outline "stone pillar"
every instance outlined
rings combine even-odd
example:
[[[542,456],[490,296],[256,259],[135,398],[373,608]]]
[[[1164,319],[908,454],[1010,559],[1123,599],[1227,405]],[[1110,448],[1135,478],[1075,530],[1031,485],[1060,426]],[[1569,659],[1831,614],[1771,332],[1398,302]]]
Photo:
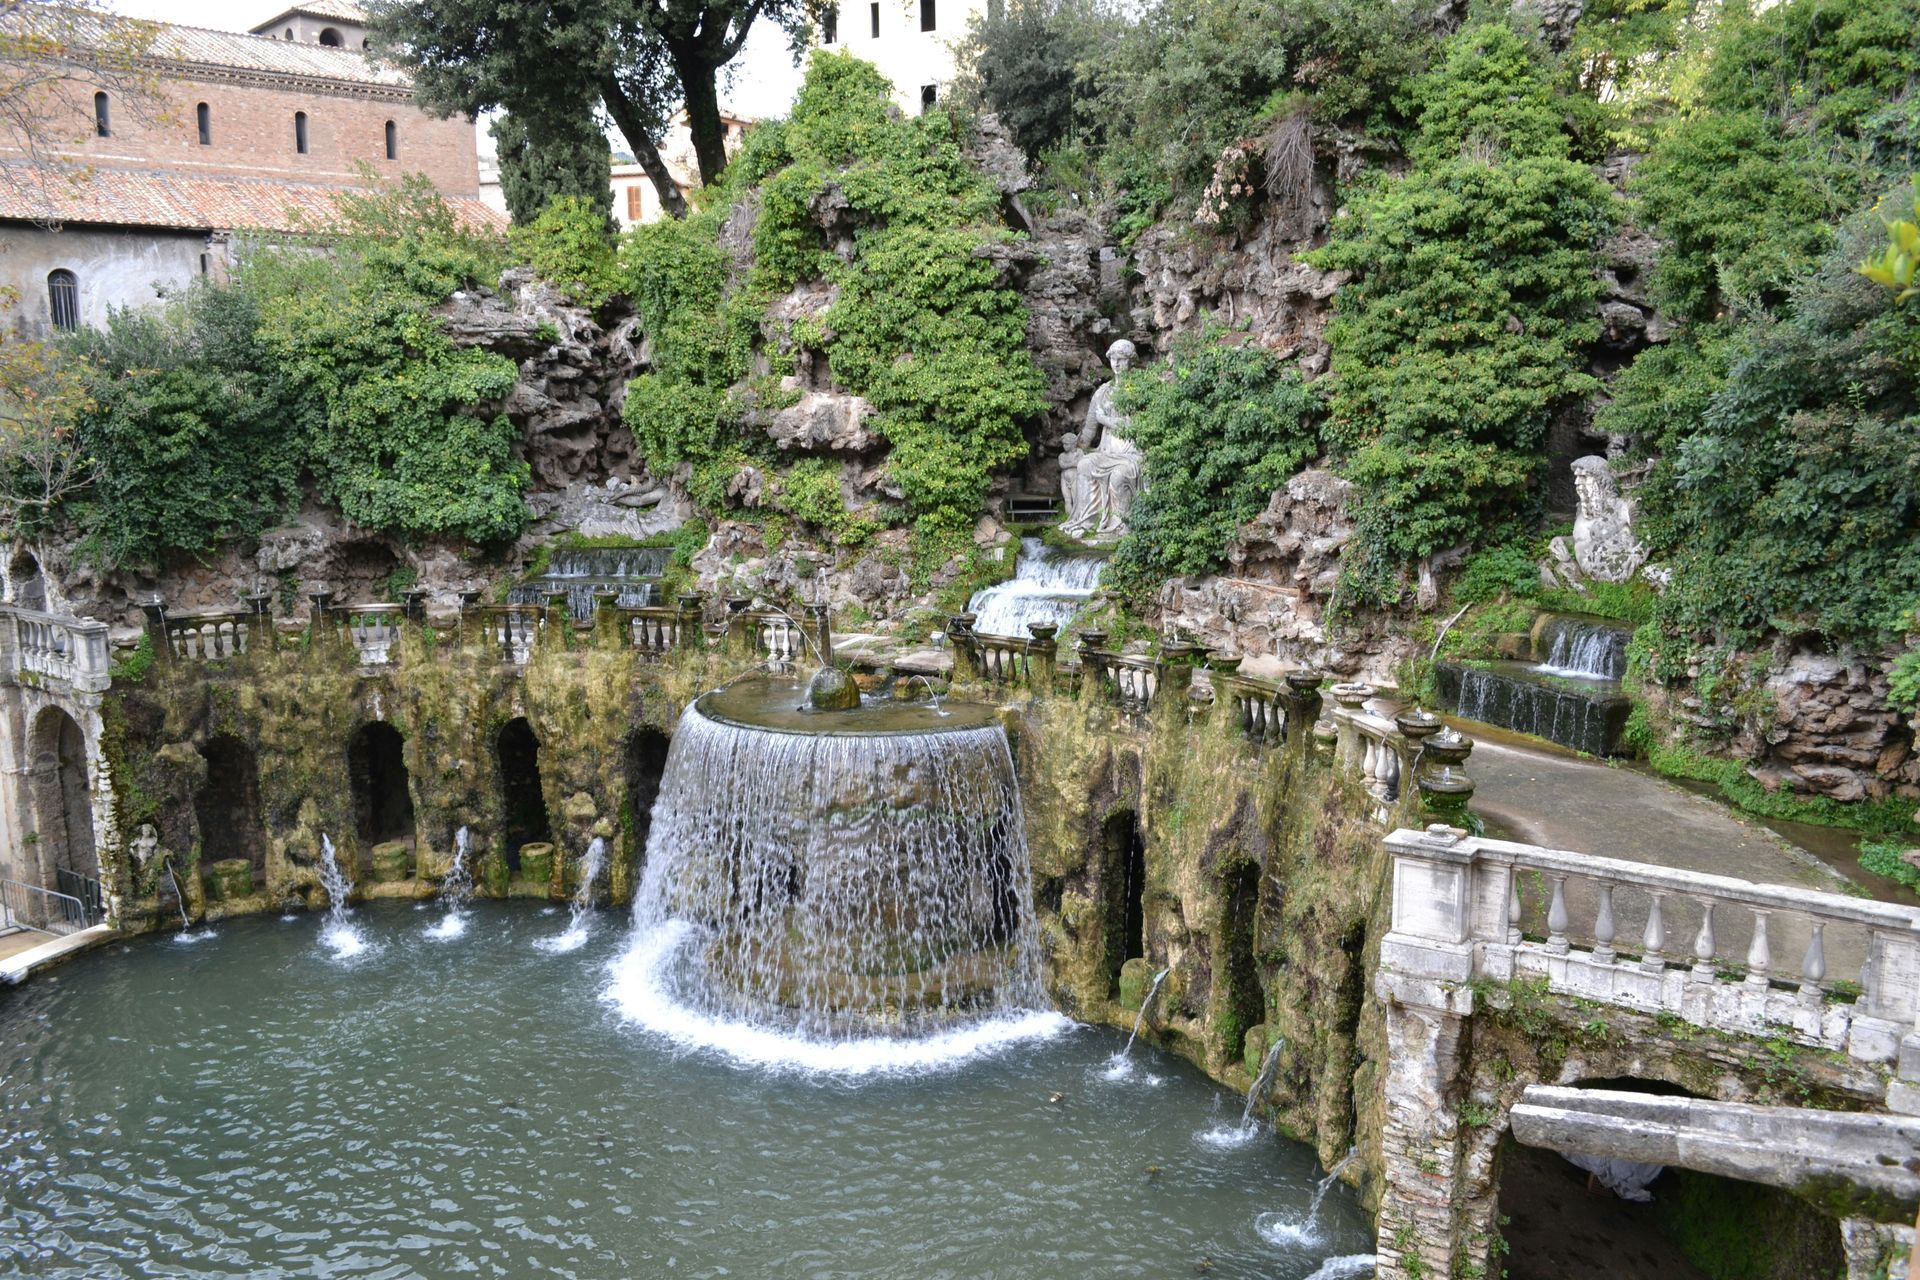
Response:
[[[751,659],[757,656],[757,644],[754,632],[756,624],[745,615],[750,601],[748,597],[735,595],[727,599],[727,649],[730,655],[738,658]]]
[[[1076,640],[1081,666],[1081,678],[1080,693],[1104,701],[1107,696],[1105,666],[1101,651],[1108,638],[1108,633],[1098,630],[1082,630],[1077,633]]]
[[[1359,733],[1349,720],[1336,712],[1334,718],[1338,734],[1335,758],[1336,767],[1345,772],[1359,772],[1365,749]],[[1375,693],[1371,686],[1361,682],[1347,682],[1333,685],[1330,690],[1339,710],[1352,714],[1362,711],[1365,701]]]
[[[952,679],[956,682],[968,682],[979,678],[979,666],[974,650],[973,625],[978,615],[968,613],[950,615],[947,624],[947,637],[953,660]]]
[[[681,593],[677,598],[678,611],[677,630],[678,647],[683,650],[697,650],[704,647],[703,614],[703,596],[697,592]]]
[[[1053,688],[1057,657],[1057,644],[1055,637],[1058,629],[1056,624],[1029,623],[1028,629],[1031,636],[1028,647],[1031,689],[1038,694],[1050,694]]]
[[[622,632],[622,619],[618,609],[618,593],[613,591],[601,591],[594,594],[593,626],[595,642],[603,648],[620,649],[628,639]]]
[[[805,630],[816,651],[816,656],[823,665],[829,666],[833,664],[833,641],[828,607],[823,602],[805,605]]]
[[[1289,746],[1303,746],[1308,741],[1319,718],[1323,703],[1320,686],[1324,678],[1320,671],[1310,668],[1303,668],[1288,673],[1285,678],[1288,689],[1286,712],[1285,736]]]
[[[164,605],[162,600],[157,598],[141,605],[145,618],[146,633],[150,640],[155,662],[170,663],[173,658],[171,644],[166,630]]]

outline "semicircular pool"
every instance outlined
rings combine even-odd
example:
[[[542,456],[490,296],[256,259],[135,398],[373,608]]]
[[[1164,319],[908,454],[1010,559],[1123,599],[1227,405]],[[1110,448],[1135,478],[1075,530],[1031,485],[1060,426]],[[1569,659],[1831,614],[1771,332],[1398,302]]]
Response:
[[[535,945],[567,928],[565,912],[478,903],[459,937],[428,937],[441,908],[363,907],[353,914],[367,948],[344,960],[321,946],[318,917],[256,918],[222,924],[194,946],[156,937],[115,945],[0,996],[0,1239],[9,1269],[36,1276],[615,1277],[1255,1277],[1278,1280],[1356,1272],[1328,1259],[1369,1249],[1367,1218],[1337,1184],[1310,1225],[1303,1221],[1320,1173],[1308,1149],[1266,1134],[1245,1143],[1204,1140],[1238,1119],[1241,1100],[1153,1047],[1135,1044],[1128,1072],[1109,1069],[1125,1037],[1081,1026],[927,1071],[862,1078],[747,1068],[634,1027],[605,996],[631,933],[624,915],[600,915],[584,947],[560,953]]]

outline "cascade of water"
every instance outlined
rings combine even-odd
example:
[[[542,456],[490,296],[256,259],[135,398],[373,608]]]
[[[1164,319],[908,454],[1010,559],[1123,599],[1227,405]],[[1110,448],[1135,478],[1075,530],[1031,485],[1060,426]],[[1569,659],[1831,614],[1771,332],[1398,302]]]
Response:
[[[1324,1259],[1322,1263],[1306,1280],[1355,1280],[1371,1274],[1377,1269],[1378,1259],[1374,1254],[1334,1255]]]
[[[1104,558],[1060,553],[1037,538],[1023,538],[1013,578],[978,591],[967,606],[977,617],[973,628],[982,634],[1026,637],[1029,623],[1050,623],[1064,628],[1095,593],[1105,564]]]
[[[1149,989],[1138,1012],[1127,1042],[1118,1056],[1122,1060],[1128,1057],[1159,988],[1170,972],[1170,967],[1163,969],[1155,974]]]
[[[455,849],[452,863],[440,886],[440,895],[448,907],[439,922],[426,930],[426,936],[438,940],[447,940],[461,936],[466,929],[465,907],[473,892],[473,884],[467,864],[470,845],[470,830],[465,824],[455,831],[454,843]]]
[[[590,841],[584,853],[580,870],[580,882],[570,903],[569,923],[565,931],[555,937],[537,940],[534,945],[539,949],[559,953],[572,952],[585,943],[589,934],[594,897],[594,887],[605,866],[605,840],[595,835]]]
[[[1016,778],[1003,729],[983,716],[936,722],[926,708],[833,713],[876,728],[814,731],[706,715],[702,706],[736,696],[762,698],[772,723],[810,723],[791,684],[708,694],[684,712],[673,738],[653,816],[642,882],[635,897],[635,944],[617,966],[609,997],[642,1026],[745,1059],[842,1071],[903,1068],[943,1061],[1009,1039],[1056,1033],[1065,1023],[1046,1009],[1031,899],[1031,876]],[[916,717],[917,728],[895,731],[897,717]]]
[[[176,897],[176,904],[180,914],[183,931],[190,928],[190,922],[185,905],[184,896],[170,859],[163,863],[163,870]]]
[[[1625,649],[1628,633],[1619,627],[1573,618],[1553,617],[1545,625],[1541,638],[1548,640],[1548,657],[1535,668],[1547,675],[1596,680],[1619,680],[1625,673]]]
[[[369,944],[348,917],[347,901],[352,887],[339,865],[334,846],[329,837],[322,833],[319,872],[322,885],[329,897],[329,909],[321,931],[321,942],[338,958],[347,958],[364,952]]]

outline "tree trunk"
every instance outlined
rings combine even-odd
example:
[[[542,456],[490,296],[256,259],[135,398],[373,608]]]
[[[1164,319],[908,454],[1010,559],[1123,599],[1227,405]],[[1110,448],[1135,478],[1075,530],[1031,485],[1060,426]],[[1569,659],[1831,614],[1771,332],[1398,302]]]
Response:
[[[602,80],[601,91],[603,102],[639,163],[655,187],[664,210],[675,219],[684,219],[688,211],[685,199],[677,183],[661,157],[655,141],[650,137],[641,113],[627,97],[613,76],[609,75]]]
[[[716,84],[717,66],[704,49],[675,42],[670,49],[676,75],[682,88],[688,125],[703,184],[714,184],[724,171],[728,161],[725,144],[725,127],[720,115]]]

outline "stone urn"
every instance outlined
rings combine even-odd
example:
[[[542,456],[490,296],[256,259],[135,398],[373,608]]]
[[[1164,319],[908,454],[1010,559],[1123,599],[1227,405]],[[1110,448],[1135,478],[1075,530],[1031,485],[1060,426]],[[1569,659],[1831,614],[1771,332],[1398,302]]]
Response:
[[[409,873],[410,852],[404,843],[397,841],[389,841],[374,845],[370,852],[369,880],[378,883],[390,883],[406,879]]]
[[[1055,638],[1059,629],[1057,624],[1047,623],[1028,623],[1028,630],[1033,642],[1043,645],[1051,645],[1055,643]]]
[[[1284,677],[1288,686],[1296,692],[1304,694],[1317,691],[1323,682],[1325,676],[1315,668],[1301,668],[1288,672]]]
[[[1416,780],[1423,811],[1430,820],[1478,834],[1483,828],[1470,812],[1470,803],[1475,787],[1471,779],[1448,766],[1436,772],[1424,770]]]
[[[1207,669],[1222,675],[1234,675],[1244,660],[1242,655],[1219,654],[1209,654],[1206,660]]]
[[[1366,701],[1376,694],[1372,686],[1363,682],[1343,682],[1332,685],[1328,691],[1340,707],[1353,711],[1361,711]]]
[[[1422,757],[1425,762],[1441,768],[1457,768],[1462,765],[1472,751],[1474,744],[1472,739],[1451,726],[1447,726],[1422,741]]]
[[[519,851],[519,877],[527,882],[537,884],[550,884],[552,877],[554,858],[554,846],[547,842],[535,842],[522,845]]]
[[[1401,711],[1395,718],[1395,724],[1408,742],[1417,748],[1424,740],[1441,731],[1443,723],[1439,717],[1421,707],[1416,707],[1409,711]]]
[[[1079,648],[1086,650],[1095,650],[1104,648],[1109,638],[1109,633],[1103,630],[1093,629],[1082,629],[1076,633],[1076,640]]]
[[[209,894],[215,901],[230,902],[249,896],[253,889],[253,876],[251,863],[246,858],[231,858],[215,861],[209,869]]]

